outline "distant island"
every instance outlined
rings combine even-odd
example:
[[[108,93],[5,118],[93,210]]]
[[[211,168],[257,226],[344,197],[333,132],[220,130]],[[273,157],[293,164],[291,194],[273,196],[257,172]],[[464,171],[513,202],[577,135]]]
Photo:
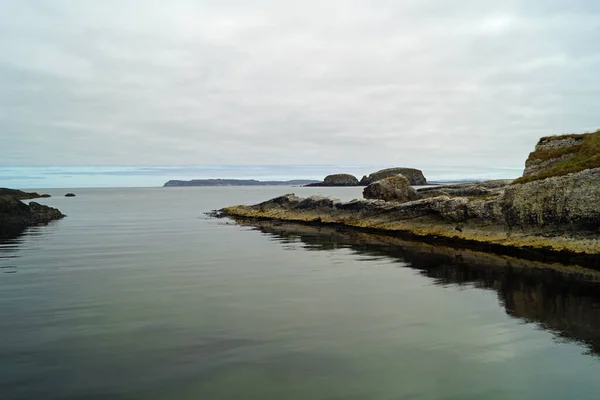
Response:
[[[277,181],[262,181],[251,179],[247,180],[237,179],[195,179],[187,181],[179,180],[170,180],[163,185],[163,187],[179,187],[202,186],[301,186],[321,182],[316,180],[299,180]]]

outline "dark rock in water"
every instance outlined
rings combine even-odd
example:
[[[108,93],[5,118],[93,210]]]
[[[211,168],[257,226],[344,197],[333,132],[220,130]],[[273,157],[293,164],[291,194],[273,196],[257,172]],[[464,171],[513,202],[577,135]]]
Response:
[[[377,199],[392,202],[402,203],[418,199],[419,197],[416,191],[412,188],[408,179],[402,175],[396,175],[372,183],[363,190],[363,197],[367,199]]]
[[[359,182],[357,178],[350,174],[333,174],[325,177],[324,181],[319,183],[313,183],[305,186],[314,187],[334,187],[355,186],[359,186]]]
[[[75,197],[77,196],[73,193],[69,193],[65,194],[65,197]]]
[[[48,194],[43,194],[39,196],[41,197],[39,198],[49,198],[52,196]]]
[[[335,174],[326,176],[323,183],[330,186],[357,186],[359,183],[358,179],[354,176],[349,174]]]
[[[8,237],[16,235],[23,231],[28,226],[47,223],[53,220],[65,217],[59,210],[34,202],[27,204],[23,203],[17,196],[4,195],[0,197],[0,237]]]
[[[409,181],[411,185],[426,185],[427,183],[426,179],[423,174],[421,170],[412,168],[389,168],[372,173],[368,176],[363,176],[360,182],[360,185],[366,186],[377,181],[382,179],[400,174],[405,176]]]
[[[17,198],[23,200],[38,198],[46,198],[51,196],[48,194],[39,194],[35,192],[27,192],[15,189],[4,188],[0,188],[0,196],[12,196]]]

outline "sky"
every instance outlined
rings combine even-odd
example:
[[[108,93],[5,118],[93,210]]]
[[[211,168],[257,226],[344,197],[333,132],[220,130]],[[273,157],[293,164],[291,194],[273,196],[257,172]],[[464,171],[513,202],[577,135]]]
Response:
[[[124,166],[313,165],[368,165],[449,168],[520,168],[540,136],[600,129],[598,102],[600,91],[600,3],[596,0],[453,0],[300,0],[138,1],[124,0],[54,1],[0,0],[0,166],[6,168],[57,166]]]

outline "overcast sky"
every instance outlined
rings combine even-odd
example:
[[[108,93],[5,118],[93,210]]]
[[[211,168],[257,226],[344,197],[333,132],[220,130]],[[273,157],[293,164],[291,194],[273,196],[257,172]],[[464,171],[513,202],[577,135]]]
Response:
[[[170,165],[277,164],[442,166],[447,165],[520,167],[540,136],[600,128],[600,0],[553,0],[433,0],[171,1],[58,1],[0,0],[0,166],[62,165]]]

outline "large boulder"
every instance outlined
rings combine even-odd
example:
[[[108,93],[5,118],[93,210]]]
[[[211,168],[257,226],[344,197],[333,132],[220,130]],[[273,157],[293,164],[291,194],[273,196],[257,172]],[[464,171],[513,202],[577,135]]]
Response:
[[[366,186],[379,180],[390,177],[400,174],[406,177],[409,181],[411,185],[426,185],[427,183],[426,179],[423,174],[421,170],[412,168],[388,168],[372,173],[368,176],[363,176],[359,185]]]
[[[333,174],[325,177],[324,181],[319,183],[313,183],[306,186],[319,187],[319,186],[326,187],[332,187],[355,186],[359,186],[359,182],[357,178],[350,174]]]
[[[372,183],[363,190],[363,197],[367,199],[377,199],[392,202],[397,202],[402,203],[418,199],[419,197],[416,191],[412,188],[408,179],[402,175],[395,175]]]

